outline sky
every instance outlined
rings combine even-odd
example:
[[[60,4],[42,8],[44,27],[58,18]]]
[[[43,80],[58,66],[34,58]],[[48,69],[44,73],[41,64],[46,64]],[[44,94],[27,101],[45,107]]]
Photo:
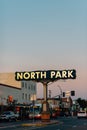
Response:
[[[87,99],[87,43],[87,0],[0,0],[0,72],[10,72],[23,71],[46,70],[63,70],[74,69],[76,70],[76,74],[77,76],[75,80],[69,80],[63,81],[61,80],[48,86],[48,89],[50,89],[53,97],[61,92],[57,86],[61,86],[62,91],[70,91],[75,90],[75,98],[81,97]],[[38,85],[37,83],[37,93],[38,97],[42,97],[43,93],[43,86],[40,82]]]

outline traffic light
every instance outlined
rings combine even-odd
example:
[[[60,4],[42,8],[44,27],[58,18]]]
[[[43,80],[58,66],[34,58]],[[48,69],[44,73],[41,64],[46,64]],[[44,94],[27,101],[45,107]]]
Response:
[[[65,97],[65,92],[63,92],[63,97]]]
[[[71,96],[75,96],[75,91],[71,91]]]

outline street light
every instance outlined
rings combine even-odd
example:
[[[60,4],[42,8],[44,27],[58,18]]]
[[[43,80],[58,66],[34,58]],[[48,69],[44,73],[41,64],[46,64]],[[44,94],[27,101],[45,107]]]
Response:
[[[33,124],[34,122],[34,115],[35,113],[34,108],[36,97],[35,93],[34,95],[33,93],[30,98],[32,98],[30,100],[32,101],[33,107]]]
[[[60,106],[62,106],[62,97],[63,93],[61,87],[59,85],[57,86],[60,90],[60,94],[61,93],[59,96],[60,100]]]
[[[61,88],[58,84],[57,86],[54,87],[58,87],[60,91],[60,94],[57,95],[52,98],[59,97],[60,101],[60,106],[62,106],[62,99],[63,93]],[[51,97],[51,90],[49,90],[49,97]]]
[[[62,92],[63,94],[61,87],[59,85],[57,86],[60,90],[61,94],[60,95],[62,99]]]
[[[63,94],[62,90],[60,86],[61,85],[58,85],[53,87],[58,87],[60,89],[60,93],[62,93],[55,96],[53,97],[61,96],[62,99]],[[52,82],[48,84],[48,86],[54,83],[55,82]],[[47,90],[49,91],[49,97],[51,93],[51,90]]]

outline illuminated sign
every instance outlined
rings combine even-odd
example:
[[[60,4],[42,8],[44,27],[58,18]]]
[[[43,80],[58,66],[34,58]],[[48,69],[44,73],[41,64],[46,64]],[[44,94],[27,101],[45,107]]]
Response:
[[[24,72],[15,72],[15,78],[17,81],[26,80],[34,80],[38,82],[43,81],[48,81],[46,80],[52,81],[62,79],[75,79],[76,77],[76,70],[72,69],[74,70],[52,70],[42,71],[38,71]]]

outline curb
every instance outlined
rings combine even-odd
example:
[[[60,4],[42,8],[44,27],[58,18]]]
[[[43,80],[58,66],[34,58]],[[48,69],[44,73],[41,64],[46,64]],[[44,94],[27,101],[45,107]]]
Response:
[[[59,123],[59,121],[54,121],[52,122],[48,122],[44,123],[46,122],[34,123],[25,123],[20,126],[26,127],[33,126],[44,126],[48,125],[55,124]]]
[[[27,123],[29,124],[22,124],[21,126],[25,127],[32,126],[46,126],[46,124],[41,124],[39,123],[37,124],[38,123],[34,124]]]

